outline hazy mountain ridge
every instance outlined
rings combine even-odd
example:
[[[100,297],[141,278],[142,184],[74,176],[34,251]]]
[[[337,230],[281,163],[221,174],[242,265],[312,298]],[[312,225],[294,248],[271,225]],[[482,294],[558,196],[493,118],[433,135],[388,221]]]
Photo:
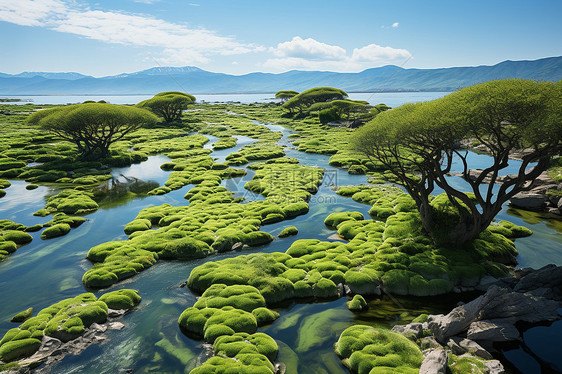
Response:
[[[255,93],[274,92],[285,89],[301,91],[312,87],[323,86],[333,86],[349,91],[450,91],[474,84],[496,79],[515,78],[531,79],[541,81],[557,81],[562,79],[562,56],[529,61],[505,61],[492,66],[461,67],[430,69],[406,69],[391,65],[366,70],[359,73],[344,73],[296,70],[278,74],[266,73],[252,73],[239,76],[209,72],[192,66],[180,67],[157,67],[137,72],[97,78],[76,73],[40,73],[27,72],[14,75],[0,73],[0,95],[41,95],[58,94],[62,95],[83,94],[150,94],[170,90],[184,90],[193,94],[216,93]]]

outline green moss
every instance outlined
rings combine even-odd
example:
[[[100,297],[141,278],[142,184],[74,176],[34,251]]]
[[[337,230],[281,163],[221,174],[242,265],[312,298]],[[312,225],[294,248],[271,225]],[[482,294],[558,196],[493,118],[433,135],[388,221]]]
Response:
[[[109,308],[114,309],[122,309],[127,310],[131,309],[140,303],[141,299],[142,298],[138,295],[138,291],[129,289],[121,289],[123,290],[113,291],[105,294],[100,297],[99,300],[104,302]]]
[[[420,314],[420,315],[412,320],[412,323],[422,323],[427,321],[428,319],[428,315],[426,314]]]
[[[468,373],[481,374],[488,373],[489,370],[484,363],[482,359],[474,356],[463,355],[462,357],[457,356],[451,353],[448,353],[447,371],[453,374],[461,374]]]
[[[277,344],[273,338],[263,333],[248,334],[246,333],[237,333],[230,336],[222,336],[217,339],[214,344],[214,350],[217,355],[231,357],[236,357],[241,353],[245,354],[256,353],[264,355],[272,362],[274,362],[277,356],[279,350]]]
[[[244,236],[242,240],[244,244],[251,246],[255,246],[264,245],[270,243],[274,238],[272,235],[266,232],[260,231],[253,231]]]
[[[298,233],[298,229],[294,226],[291,226],[284,228],[278,236],[281,238],[297,235]]]
[[[368,306],[364,298],[360,295],[355,295],[351,301],[346,302],[346,305],[349,310],[357,312],[365,310]]]
[[[203,258],[213,251],[207,243],[191,238],[179,238],[166,243],[164,249],[159,254],[160,257],[166,259],[188,259]]]
[[[65,190],[48,199],[46,206],[48,210],[61,212],[69,214],[81,214],[90,213],[98,209],[99,205],[93,200],[93,194],[84,191],[72,190]]]
[[[258,326],[262,326],[270,324],[276,320],[280,316],[278,312],[269,309],[264,307],[260,307],[253,310],[252,313],[256,319]]]
[[[7,362],[15,360],[21,358],[30,356],[38,350],[41,344],[40,340],[32,338],[26,338],[13,341],[6,342],[0,346],[0,360]]]
[[[44,335],[55,337],[65,342],[77,338],[93,323],[103,323],[107,318],[107,306],[103,301],[98,301],[92,293],[84,293],[73,298],[65,299],[39,311],[36,317],[27,318],[19,327],[9,330],[0,341],[0,360],[7,361],[29,356],[36,352]],[[29,317],[32,312],[31,308],[24,312]]]
[[[44,230],[41,235],[41,239],[48,239],[66,235],[71,229],[70,225],[65,223],[60,223],[55,225]]]
[[[355,211],[353,212],[339,212],[330,214],[324,221],[325,225],[331,228],[337,228],[340,223],[351,220],[355,220],[356,221],[365,219],[362,213]]]
[[[124,232],[128,235],[134,233],[132,232],[149,230],[152,226],[152,224],[150,220],[146,219],[135,219],[127,224],[124,229]]]
[[[245,285],[235,285],[229,286],[222,284],[214,284],[207,289],[195,304],[194,307],[199,309],[208,308],[206,307],[219,309],[226,306],[230,306],[250,312],[251,312],[255,309],[265,306],[265,300],[258,290],[254,287]]]
[[[6,230],[1,232],[2,238],[6,241],[10,241],[20,245],[26,244],[32,241],[32,236],[26,232],[14,230]]]
[[[194,374],[204,374],[237,373],[260,374],[275,374],[275,369],[269,360],[264,355],[256,354],[239,354],[236,358],[232,358],[215,356],[206,361],[202,366],[196,368],[189,373]]]
[[[388,330],[379,329],[368,326],[356,325],[348,328],[341,334],[335,346],[335,352],[342,360],[343,364],[349,368],[352,372],[363,373],[383,372],[404,373],[418,373],[421,364],[423,360],[423,355],[417,346],[406,338],[399,334],[394,333]]]
[[[31,317],[33,313],[33,308],[31,307],[17,314],[10,319],[10,322],[23,322]]]
[[[15,242],[11,241],[4,241],[0,242],[0,251],[6,252],[7,254],[15,252],[17,250],[17,246]]]

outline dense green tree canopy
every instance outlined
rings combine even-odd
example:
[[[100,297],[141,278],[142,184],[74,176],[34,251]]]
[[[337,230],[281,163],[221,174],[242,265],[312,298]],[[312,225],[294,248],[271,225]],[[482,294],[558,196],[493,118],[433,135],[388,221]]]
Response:
[[[175,91],[170,91],[157,94],[152,98],[141,102],[137,104],[138,107],[147,109],[151,111],[155,114],[163,118],[165,122],[169,122],[180,121],[183,110],[187,109],[188,104],[195,102],[196,98],[192,95],[186,93]]]
[[[348,96],[346,92],[342,90],[330,87],[317,87],[305,91],[293,97],[284,104],[283,103],[283,108],[287,109],[292,112],[295,110],[302,111],[315,103],[322,102],[326,102],[334,100],[340,100],[345,98]]]
[[[275,94],[275,98],[280,99],[283,101],[281,102],[285,102],[291,98],[299,94],[297,91],[287,90],[281,90],[283,91],[279,91]]]
[[[426,232],[433,233],[436,240],[452,244],[458,244],[475,238],[486,228],[501,209],[502,205],[519,192],[530,189],[537,176],[548,168],[550,158],[562,152],[562,84],[526,80],[511,79],[489,82],[462,89],[441,99],[429,102],[405,105],[382,113],[354,134],[353,145],[355,149],[382,163],[398,177],[407,191],[415,200]],[[466,138],[474,138],[488,147],[493,162],[480,173],[470,170],[469,153],[458,148],[459,141]],[[443,222],[439,221],[440,212],[430,204],[430,194],[437,185],[447,193],[451,204],[459,211],[458,222],[448,222],[447,232],[443,236]],[[526,148],[517,177],[497,179],[509,163],[510,151]],[[461,164],[461,172],[470,187],[472,194],[465,193],[454,186],[447,177],[455,162]]]
[[[83,158],[87,159],[102,158],[109,156],[109,148],[112,143],[123,138],[127,134],[144,126],[153,124],[157,122],[157,117],[146,110],[134,107],[99,103],[86,103],[41,110],[31,115],[27,121],[31,124],[40,127],[76,144]]]

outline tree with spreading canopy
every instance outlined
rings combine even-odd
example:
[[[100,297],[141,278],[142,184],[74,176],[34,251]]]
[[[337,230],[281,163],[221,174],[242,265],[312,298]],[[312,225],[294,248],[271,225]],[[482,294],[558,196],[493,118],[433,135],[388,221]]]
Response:
[[[286,101],[299,94],[297,91],[287,90],[281,90],[283,91],[279,91],[275,94],[275,98],[280,99],[281,99],[282,103],[285,103]]]
[[[83,159],[89,160],[108,157],[110,144],[121,139],[126,135],[144,126],[154,125],[157,121],[157,117],[148,111],[140,108],[118,105],[99,103],[85,103],[65,106],[42,110],[36,112],[29,116],[28,123],[53,133],[64,139],[76,144]]]
[[[192,95],[186,93],[175,91],[157,93],[153,98],[139,102],[136,107],[147,109],[151,111],[155,114],[163,118],[166,123],[181,121],[182,111],[186,109],[189,104],[195,102],[196,98]]]
[[[302,92],[292,98],[283,104],[283,108],[288,110],[292,113],[297,110],[301,113],[307,108],[316,103],[323,102],[327,102],[335,100],[342,100],[348,96],[346,92],[342,90],[330,87],[316,87]]]
[[[562,153],[562,83],[543,82],[515,79],[488,82],[465,88],[440,99],[429,102],[405,105],[382,113],[354,134],[352,146],[372,160],[380,163],[398,177],[401,183],[416,203],[424,229],[440,244],[458,245],[476,238],[482,231],[486,229],[507,201],[519,192],[531,189],[536,178],[548,168],[551,158]],[[468,138],[475,138],[489,149],[491,164],[480,172],[469,169],[469,152],[458,148],[459,141]],[[516,176],[499,178],[509,165],[510,153],[516,149],[526,149]],[[468,184],[471,193],[462,192],[447,176],[456,164],[460,164],[462,175]],[[449,201],[449,206],[433,204],[430,195],[436,186],[445,191]]]

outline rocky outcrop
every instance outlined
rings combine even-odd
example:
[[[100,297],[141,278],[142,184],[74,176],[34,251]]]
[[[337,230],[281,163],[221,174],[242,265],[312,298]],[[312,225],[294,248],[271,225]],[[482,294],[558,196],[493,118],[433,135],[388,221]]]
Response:
[[[419,373],[441,373],[440,360],[449,353],[449,360],[456,360],[465,357],[481,362],[489,373],[505,373],[502,363],[493,359],[494,343],[518,341],[522,338],[516,324],[524,322],[528,325],[561,319],[558,309],[562,307],[562,267],[548,265],[536,271],[529,268],[515,270],[512,277],[503,279],[483,278],[479,286],[487,288],[487,292],[469,303],[458,306],[445,315],[429,315],[426,322],[395,326],[392,331],[399,333],[418,343],[426,358]]]

